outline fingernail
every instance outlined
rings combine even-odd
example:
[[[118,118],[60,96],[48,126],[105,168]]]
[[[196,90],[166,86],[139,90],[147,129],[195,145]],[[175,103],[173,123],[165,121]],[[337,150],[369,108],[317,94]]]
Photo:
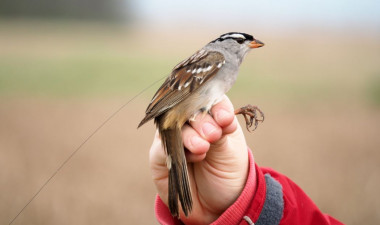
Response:
[[[230,112],[227,111],[223,109],[222,109],[218,111],[217,111],[216,115],[216,119],[219,121],[224,120],[222,119],[226,119],[225,118],[230,116]]]
[[[200,143],[203,142],[203,139],[197,136],[193,136],[191,139],[191,143],[193,147],[199,147]]]
[[[208,136],[216,130],[216,128],[213,124],[209,123],[205,123],[204,125],[203,123],[202,130],[204,134],[204,135]]]

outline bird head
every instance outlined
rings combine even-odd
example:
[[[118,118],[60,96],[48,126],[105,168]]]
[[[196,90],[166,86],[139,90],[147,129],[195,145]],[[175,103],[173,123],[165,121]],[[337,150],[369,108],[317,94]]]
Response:
[[[209,43],[215,46],[217,46],[226,50],[229,52],[234,53],[242,57],[240,58],[243,58],[247,52],[248,53],[250,49],[258,48],[264,46],[264,43],[256,39],[251,35],[245,33],[237,32],[230,32],[222,35],[216,39]]]

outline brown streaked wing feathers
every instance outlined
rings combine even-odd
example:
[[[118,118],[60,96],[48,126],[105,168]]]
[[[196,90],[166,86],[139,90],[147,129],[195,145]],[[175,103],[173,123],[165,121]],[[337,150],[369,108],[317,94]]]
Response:
[[[160,115],[176,105],[188,96],[192,92],[196,90],[219,71],[218,64],[224,63],[224,56],[220,53],[215,51],[206,53],[204,50],[200,50],[192,56],[186,60],[185,60],[176,66],[169,77],[165,81],[155,94],[151,102],[147,108],[145,118],[140,122],[139,127],[151,119]],[[198,73],[192,73],[192,71],[200,69],[201,68],[203,69]],[[211,67],[209,70],[205,71],[210,65]]]

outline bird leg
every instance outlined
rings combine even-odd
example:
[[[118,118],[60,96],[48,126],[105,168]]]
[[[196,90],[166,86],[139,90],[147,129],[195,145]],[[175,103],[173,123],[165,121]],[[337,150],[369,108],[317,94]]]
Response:
[[[256,106],[254,106],[249,104],[247,105],[242,107],[235,110],[235,115],[241,114],[244,116],[246,123],[246,127],[249,132],[256,130],[259,121],[262,122],[264,121],[264,113]],[[258,113],[256,112],[259,112],[261,118],[258,118]],[[251,131],[250,128],[251,128],[254,123],[254,127]]]

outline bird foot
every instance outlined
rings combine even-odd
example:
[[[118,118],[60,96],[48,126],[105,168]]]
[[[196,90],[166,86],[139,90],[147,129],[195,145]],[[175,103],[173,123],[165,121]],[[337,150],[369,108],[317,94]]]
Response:
[[[264,113],[256,106],[254,106],[249,104],[247,105],[242,107],[235,110],[235,115],[241,114],[244,116],[246,123],[246,127],[249,132],[255,131],[258,125],[258,122],[263,122],[264,120]],[[261,118],[258,118],[258,113],[256,112],[259,112]],[[254,127],[251,131],[250,128],[253,126],[251,125],[254,125]]]

